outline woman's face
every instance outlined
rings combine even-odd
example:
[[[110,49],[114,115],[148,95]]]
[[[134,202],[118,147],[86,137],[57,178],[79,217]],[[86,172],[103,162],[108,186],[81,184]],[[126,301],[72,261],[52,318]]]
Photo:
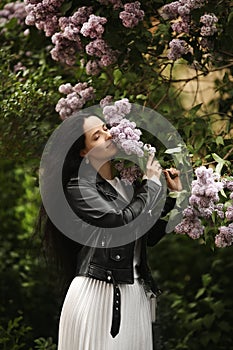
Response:
[[[112,137],[105,123],[99,118],[95,116],[92,116],[85,118],[83,127],[85,136],[85,147],[80,153],[81,156],[85,156],[91,161],[99,161],[110,160],[118,151],[117,147],[112,140]]]

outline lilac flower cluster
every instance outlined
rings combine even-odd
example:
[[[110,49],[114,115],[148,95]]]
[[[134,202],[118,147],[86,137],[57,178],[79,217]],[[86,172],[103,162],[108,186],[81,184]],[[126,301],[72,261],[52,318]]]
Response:
[[[181,234],[186,234],[195,239],[199,238],[204,232],[205,228],[202,224],[202,220],[208,226],[214,225],[214,228],[217,224],[213,220],[213,214],[216,214],[220,221],[219,232],[215,237],[215,245],[218,247],[224,247],[233,244],[233,225],[231,222],[228,226],[224,225],[228,222],[233,220],[233,202],[232,204],[233,196],[232,197],[233,189],[233,180],[224,180],[220,181],[220,177],[210,168],[208,169],[202,165],[201,167],[197,168],[195,172],[197,179],[192,182],[192,192],[189,201],[189,205],[183,212],[183,220],[175,228],[175,232]],[[225,204],[220,202],[219,193],[223,189],[229,191],[231,203],[227,200]],[[228,197],[225,193],[227,199]]]
[[[205,218],[209,218],[215,210],[215,204],[219,201],[219,197],[218,193],[223,189],[223,183],[218,181],[218,175],[212,171],[213,169],[202,166],[197,168],[195,172],[197,179],[192,182],[192,194],[189,200],[190,203],[193,207],[198,209],[199,216]]]
[[[26,14],[25,5],[24,3],[17,1],[16,2],[12,2],[5,5],[3,9],[4,10],[0,10],[0,24],[3,25],[7,22],[13,18],[16,18],[18,23],[23,26],[25,23]]]
[[[180,16],[185,20],[187,15],[189,15],[192,10],[195,9],[203,7],[206,1],[204,0],[178,0],[165,5],[162,9],[162,16],[166,19],[174,19]]]
[[[231,223],[227,226],[221,226],[219,229],[219,235],[218,233],[215,237],[215,245],[220,248],[225,248],[223,247],[231,246],[233,243],[233,223]]]
[[[103,23],[104,25],[107,21],[108,20],[104,17],[96,16],[93,14],[91,14],[87,22],[84,23],[80,31],[82,35],[86,37],[90,37],[92,39],[101,37],[104,32],[104,30]]]
[[[110,97],[106,96],[103,100],[101,100],[100,104],[103,105],[103,113],[106,121],[110,126],[114,126],[118,125],[125,115],[130,113],[131,109],[131,105],[128,100],[127,98],[124,98],[118,101],[117,101],[112,105],[109,104],[108,101],[110,102],[111,101]]]
[[[143,143],[144,142],[140,141],[141,132],[140,130],[136,128],[136,124],[134,122],[130,122],[128,119],[124,118],[119,121],[119,122],[117,126],[115,126],[111,127],[110,132],[113,138],[113,140],[117,145],[118,146],[120,150],[121,149],[128,155],[135,154],[139,157],[143,157],[144,155],[143,147]]]
[[[144,11],[140,9],[140,5],[141,5],[139,1],[135,1],[137,2],[127,3],[124,6],[124,11],[121,11],[119,15],[119,17],[122,21],[122,23],[125,27],[129,28],[133,28],[138,25],[139,21],[142,21],[144,17]]]
[[[226,221],[231,223],[227,226],[225,225],[219,227],[219,232],[215,237],[215,245],[218,247],[224,247],[229,246],[233,244],[233,222],[232,224],[233,218],[233,180],[225,179],[223,180],[224,190],[229,192],[229,197],[230,201],[227,206],[225,213],[225,217]]]
[[[146,154],[153,154],[156,152],[155,148],[148,144],[144,144],[141,140],[140,142],[141,131],[136,127],[136,123],[129,120],[124,117],[130,113],[132,107],[127,98],[124,98],[115,102],[114,104],[111,104],[112,100],[112,96],[107,95],[104,99],[100,101],[100,105],[103,109],[103,114],[105,118],[107,124],[111,127],[109,131],[110,131],[113,140],[116,144],[119,149],[124,151],[128,155],[137,155],[138,157],[142,157]],[[121,179],[127,184],[131,184],[133,182],[140,176],[141,178],[142,172],[139,166],[135,164],[132,166],[126,166],[124,161],[120,160],[120,161],[116,163],[115,168],[119,171]]]
[[[216,23],[218,22],[218,18],[213,14],[206,14],[202,16],[201,15],[200,22],[204,24],[203,25],[201,28],[201,36],[206,37],[214,35],[214,34],[217,30]]]
[[[143,174],[139,166],[135,164],[131,166],[128,166],[126,165],[124,160],[121,160],[115,164],[115,167],[118,171],[121,179],[126,185],[130,185],[137,180],[137,179],[142,177],[143,175]]]
[[[140,130],[136,128],[136,123],[130,121],[123,116],[130,113],[131,109],[131,105],[127,99],[125,98],[115,102],[114,105],[107,105],[103,107],[103,114],[105,118],[107,124],[111,126],[110,131],[112,135],[114,141],[120,149],[124,150],[127,155],[135,154],[141,158],[144,154],[143,149],[142,151],[143,144],[140,140],[141,132]]]
[[[26,24],[30,25],[34,25],[39,29],[44,31],[47,36],[52,36],[52,42],[55,46],[51,51],[51,55],[53,59],[71,66],[76,63],[76,57],[78,53],[82,53],[85,57],[85,53],[92,57],[82,63],[85,68],[88,75],[98,75],[102,69],[116,62],[119,52],[112,49],[103,37],[105,30],[104,26],[107,22],[107,18],[98,16],[93,13],[93,8],[85,6],[78,8],[76,12],[71,17],[62,17],[60,8],[65,0],[24,0],[26,12]],[[118,14],[124,25],[129,28],[136,26],[144,17],[144,13],[140,8],[140,2],[138,1],[123,5],[121,0],[98,0],[103,5],[112,5],[114,10],[125,9]],[[88,38],[90,43],[85,43]]]
[[[168,54],[168,58],[174,60],[178,59],[179,58],[183,55],[188,53],[190,49],[187,43],[183,40],[178,39],[174,39],[169,43],[170,51]]]
[[[113,51],[106,42],[106,41],[100,38],[98,38],[86,45],[86,53],[90,56],[94,56],[96,60],[92,61],[92,60],[87,62],[86,68],[87,74],[91,74],[93,75],[97,74],[100,70],[101,67],[105,67],[115,62],[117,58],[116,51]]]
[[[168,19],[172,21],[171,26],[173,30],[179,37],[175,43],[172,40],[169,45],[171,49],[168,55],[169,59],[175,60],[181,57],[182,55],[187,53],[187,50],[182,49],[183,44],[179,42],[183,40],[180,39],[180,35],[185,34],[185,35],[190,34],[190,30],[191,28],[196,30],[197,24],[193,23],[191,12],[195,9],[200,8],[204,6],[206,2],[205,0],[178,0],[165,5],[162,9],[161,15],[164,19]],[[217,30],[216,24],[218,20],[214,14],[206,14],[200,17],[200,21],[203,25],[201,26],[200,33],[201,37],[199,41],[201,47],[205,49],[210,48],[210,42],[205,38],[212,36]],[[186,49],[189,44],[186,44]]]
[[[50,36],[54,34],[58,29],[58,18],[60,15],[60,8],[64,0],[50,0],[52,1],[44,0],[40,1],[32,0],[24,0],[25,5],[25,9],[27,14],[25,21],[26,25],[35,25],[39,30],[43,30],[46,36]]]
[[[219,199],[218,192],[223,189],[223,184],[218,180],[217,176],[212,169],[202,166],[197,168],[195,172],[197,179],[192,181],[192,192],[189,201],[190,206],[186,209],[183,212],[184,219],[176,227],[174,232],[179,233],[188,234],[191,238],[196,239],[200,237],[204,232],[204,228],[201,223],[202,218],[206,219],[211,218],[211,216],[214,211],[218,211],[220,217],[222,214],[222,207],[216,205]]]
[[[51,51],[51,55],[53,59],[64,63],[68,65],[74,65],[76,61],[76,56],[77,52],[83,51],[83,49],[80,36],[80,32],[84,23],[88,20],[88,18],[92,11],[92,7],[85,7],[85,6],[78,9],[72,16],[68,17],[61,17],[59,20],[59,27],[61,31],[53,34],[52,38],[52,42],[55,46]]]
[[[88,83],[79,83],[74,86],[74,87],[69,83],[68,83],[61,85],[59,88],[59,92],[64,94],[67,95],[66,98],[61,98],[58,102],[55,109],[59,114],[62,120],[63,120],[67,118],[80,109],[84,106],[86,102],[94,98],[94,91],[93,87],[88,87]]]

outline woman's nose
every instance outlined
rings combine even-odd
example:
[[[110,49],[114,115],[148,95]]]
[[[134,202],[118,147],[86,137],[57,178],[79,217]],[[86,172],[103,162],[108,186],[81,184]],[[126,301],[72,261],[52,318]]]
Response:
[[[111,139],[112,139],[112,136],[110,132],[108,131],[106,131],[106,140]]]

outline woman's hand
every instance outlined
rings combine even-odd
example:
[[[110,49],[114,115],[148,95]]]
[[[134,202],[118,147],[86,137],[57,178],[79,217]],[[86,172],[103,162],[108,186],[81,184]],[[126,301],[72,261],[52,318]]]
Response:
[[[158,161],[154,159],[154,154],[150,154],[148,157],[148,160],[146,166],[145,176],[149,179],[150,179],[154,176],[155,176],[159,179],[161,175],[162,171],[162,169]]]
[[[167,169],[163,170],[163,172],[165,176],[168,188],[173,191],[181,191],[182,189],[182,184],[179,175],[180,175],[180,171],[174,168],[169,168],[171,169]]]

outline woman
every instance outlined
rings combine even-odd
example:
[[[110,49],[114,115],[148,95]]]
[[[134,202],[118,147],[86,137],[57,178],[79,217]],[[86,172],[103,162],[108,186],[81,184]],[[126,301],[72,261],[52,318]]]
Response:
[[[146,246],[156,244],[165,233],[166,222],[160,219],[151,227],[151,213],[159,201],[161,190],[160,178],[162,170],[158,162],[153,155],[149,155],[143,180],[134,190],[133,195],[118,179],[113,177],[111,159],[117,154],[117,148],[113,142],[108,129],[102,120],[96,116],[80,114],[78,122],[83,129],[83,135],[71,148],[64,163],[63,172],[63,179],[64,189],[68,202],[80,221],[80,232],[86,236],[87,244],[81,245],[77,251],[76,271],[65,298],[60,318],[59,331],[58,350],[153,350],[150,303],[147,295],[148,291],[155,295],[159,294],[159,290],[153,280],[147,263],[146,252]],[[182,189],[179,177],[171,178],[171,174],[178,175],[178,171],[174,169],[164,170],[168,187],[174,191]],[[161,215],[164,215],[174,207],[174,201],[168,197]],[[127,236],[126,243],[119,246],[115,244],[116,240]],[[146,224],[149,231],[142,235],[141,231]],[[141,224],[133,225],[139,217]],[[111,233],[115,228],[117,233]]]

